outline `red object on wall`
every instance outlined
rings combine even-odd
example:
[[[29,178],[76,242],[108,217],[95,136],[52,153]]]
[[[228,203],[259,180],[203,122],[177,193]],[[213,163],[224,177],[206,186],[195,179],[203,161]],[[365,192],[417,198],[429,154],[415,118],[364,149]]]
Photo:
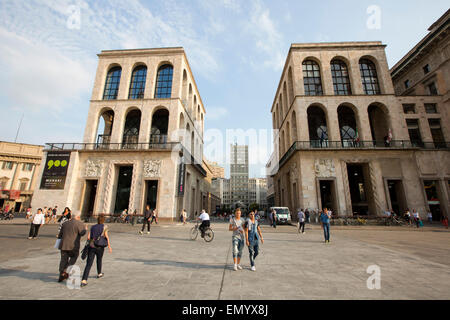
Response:
[[[18,200],[16,199],[20,198],[20,190],[10,190],[10,200]]]

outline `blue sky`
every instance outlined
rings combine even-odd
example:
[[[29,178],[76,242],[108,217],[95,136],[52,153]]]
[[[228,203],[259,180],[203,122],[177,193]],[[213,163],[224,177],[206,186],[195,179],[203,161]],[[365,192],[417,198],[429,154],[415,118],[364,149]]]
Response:
[[[423,1],[304,1],[222,0],[160,1],[116,0],[76,1],[0,0],[0,118],[3,119],[0,140],[14,141],[20,118],[25,114],[18,140],[23,143],[42,144],[49,142],[81,142],[85,125],[97,62],[97,55],[101,50],[179,46],[185,47],[206,111],[205,130],[217,129],[225,133],[225,129],[271,129],[271,106],[285,60],[291,43],[309,42],[360,41],[378,40],[388,45],[386,51],[390,68],[426,35],[428,27],[449,8],[447,0]],[[251,177],[262,176],[264,163],[268,158],[272,146],[269,138],[250,146]],[[381,17],[379,30],[367,28],[367,8],[374,4],[380,8]],[[77,9],[80,13],[80,23],[72,19]],[[254,154],[267,155],[264,160],[256,160]],[[224,164],[225,160],[219,157],[215,159]]]

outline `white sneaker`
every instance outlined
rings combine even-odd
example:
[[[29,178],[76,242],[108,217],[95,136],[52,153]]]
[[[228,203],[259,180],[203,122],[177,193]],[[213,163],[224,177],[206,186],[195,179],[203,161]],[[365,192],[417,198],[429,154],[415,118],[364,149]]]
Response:
[[[142,235],[144,233],[142,231],[138,231],[140,232],[138,233]]]
[[[251,269],[252,271],[256,271],[256,267],[254,266],[252,266]]]
[[[150,234],[150,232],[147,232],[147,234]]]
[[[237,269],[240,270],[244,269],[239,265],[237,265]]]
[[[233,270],[235,271],[239,270],[237,268],[237,264],[236,266],[235,264]]]

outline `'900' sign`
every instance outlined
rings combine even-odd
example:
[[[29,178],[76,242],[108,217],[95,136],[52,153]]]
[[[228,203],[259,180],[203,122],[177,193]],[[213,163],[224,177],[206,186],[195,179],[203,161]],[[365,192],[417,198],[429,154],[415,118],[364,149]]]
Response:
[[[69,152],[48,152],[40,188],[43,189],[64,189],[65,181],[71,153]]]

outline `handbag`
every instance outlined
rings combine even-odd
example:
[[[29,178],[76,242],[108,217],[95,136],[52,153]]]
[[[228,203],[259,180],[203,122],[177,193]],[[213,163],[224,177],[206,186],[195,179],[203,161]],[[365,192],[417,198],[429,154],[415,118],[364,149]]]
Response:
[[[97,247],[103,247],[103,248],[108,246],[108,242],[105,236],[105,228],[104,226],[102,233],[98,238],[94,240],[94,245]]]
[[[61,239],[56,239],[56,241],[54,247],[55,249],[59,249],[60,243],[61,243]]]
[[[85,260],[88,254],[89,244],[90,246],[90,242],[91,241],[87,240],[85,245],[81,253],[81,259],[84,260]]]

